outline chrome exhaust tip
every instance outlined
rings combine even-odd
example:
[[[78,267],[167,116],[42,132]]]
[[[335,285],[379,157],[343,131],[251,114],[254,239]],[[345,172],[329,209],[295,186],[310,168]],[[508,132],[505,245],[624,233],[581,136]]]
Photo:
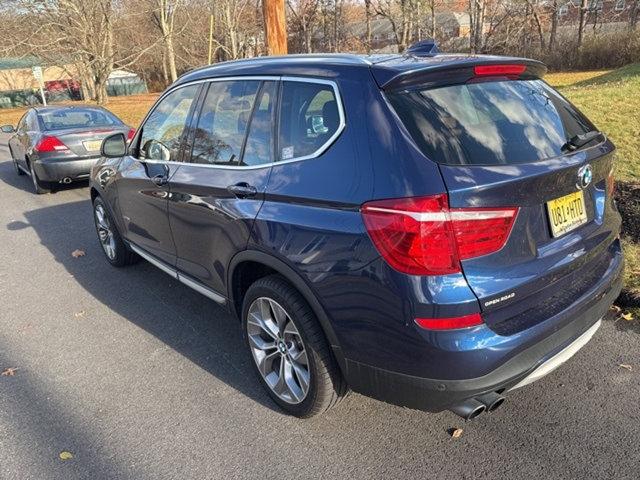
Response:
[[[490,392],[475,398],[486,407],[486,411],[490,413],[494,411],[500,407],[505,401],[505,397],[502,396],[495,392]]]
[[[455,405],[449,409],[452,412],[468,421],[472,420],[481,414],[485,411],[487,407],[485,405],[474,398],[466,400],[459,404]]]
[[[72,183],[72,179],[70,177],[66,177],[59,181],[61,182],[59,183],[68,184]]]

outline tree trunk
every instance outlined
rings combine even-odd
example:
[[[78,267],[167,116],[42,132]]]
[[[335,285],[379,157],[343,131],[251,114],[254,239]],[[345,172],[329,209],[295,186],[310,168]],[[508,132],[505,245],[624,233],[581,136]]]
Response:
[[[430,34],[432,39],[435,40],[436,36],[436,27],[435,6],[435,0],[430,0],[430,5],[429,5],[431,16],[431,29]]]
[[[553,5],[553,10],[551,16],[551,23],[549,39],[548,48],[548,52],[552,52],[555,46],[556,42],[558,22],[558,4],[557,0],[554,0]]]
[[[166,55],[168,70],[172,83],[176,81],[178,76],[176,66],[175,53],[173,41],[173,32],[170,32],[165,39],[165,43]]]
[[[580,8],[579,17],[578,33],[577,46],[578,50],[582,46],[584,34],[584,30],[586,18],[586,14],[588,9],[588,0],[581,0],[581,4]]]
[[[369,55],[371,52],[371,0],[365,0],[365,4],[366,26],[366,50]]]

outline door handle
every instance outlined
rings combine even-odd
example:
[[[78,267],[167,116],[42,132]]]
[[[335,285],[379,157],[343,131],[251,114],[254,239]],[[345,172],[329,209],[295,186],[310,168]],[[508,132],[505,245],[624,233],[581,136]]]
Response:
[[[167,184],[168,182],[168,177],[165,175],[160,174],[151,178],[152,182],[156,185],[159,186],[163,186]]]
[[[253,186],[252,186],[245,182],[241,182],[234,185],[227,186],[227,190],[238,198],[247,198],[254,197],[257,193],[257,189]]]

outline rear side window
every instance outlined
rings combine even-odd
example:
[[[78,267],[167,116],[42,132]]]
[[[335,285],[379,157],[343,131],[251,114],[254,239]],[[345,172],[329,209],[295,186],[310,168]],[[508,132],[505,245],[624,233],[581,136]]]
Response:
[[[340,128],[341,116],[337,100],[332,86],[327,84],[306,82],[284,81],[282,87],[279,128],[279,151],[278,160],[291,160],[315,154],[326,146]]]
[[[45,130],[54,130],[108,126],[122,125],[121,121],[111,113],[105,110],[94,108],[70,108],[65,109],[41,112],[39,115]]]
[[[590,122],[556,92],[541,80],[496,81],[447,86],[438,88],[397,92],[388,95],[389,100],[416,142],[428,158],[440,163],[458,165],[481,165],[526,163],[558,156],[564,153],[561,148],[572,137],[595,129]]]
[[[261,82],[257,80],[245,81],[223,81],[211,83],[202,107],[195,133],[191,161],[195,163],[228,165],[238,165],[247,129]]]

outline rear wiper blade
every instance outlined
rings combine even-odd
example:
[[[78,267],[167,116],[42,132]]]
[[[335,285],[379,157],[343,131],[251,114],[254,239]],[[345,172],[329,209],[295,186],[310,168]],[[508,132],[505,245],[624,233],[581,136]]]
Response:
[[[581,134],[576,135],[566,142],[561,148],[562,151],[574,151],[586,145],[596,139],[604,137],[603,133],[599,131],[594,130]]]

